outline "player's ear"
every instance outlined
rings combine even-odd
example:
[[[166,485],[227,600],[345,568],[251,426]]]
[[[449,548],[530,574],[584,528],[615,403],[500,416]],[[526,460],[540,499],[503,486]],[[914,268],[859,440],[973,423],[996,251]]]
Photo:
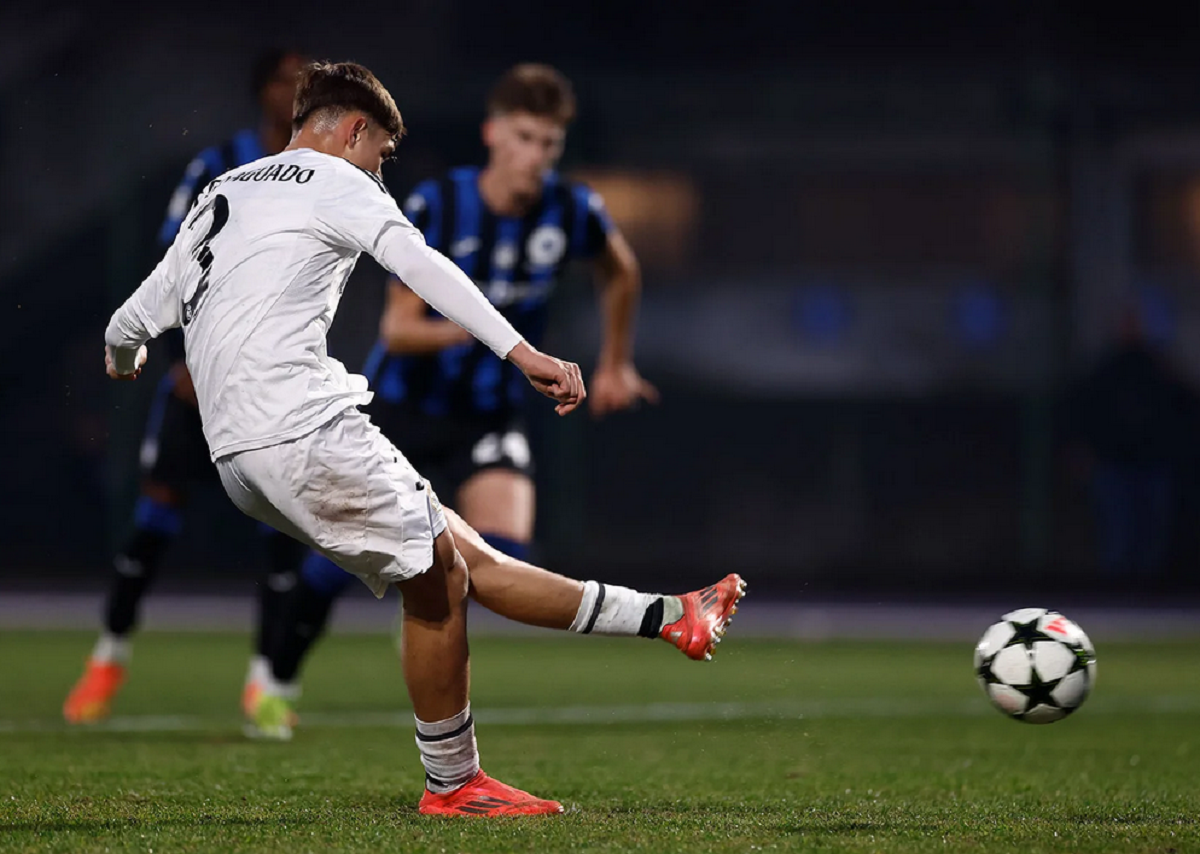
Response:
[[[484,144],[489,148],[492,146],[496,128],[495,120],[490,117],[481,122],[481,137]]]
[[[352,146],[356,145],[361,141],[365,140],[369,129],[369,123],[365,117],[358,115],[351,126],[350,138]]]

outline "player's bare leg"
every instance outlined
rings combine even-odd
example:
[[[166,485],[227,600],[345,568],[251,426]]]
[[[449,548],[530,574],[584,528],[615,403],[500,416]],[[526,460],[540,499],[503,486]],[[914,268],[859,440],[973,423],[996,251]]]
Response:
[[[403,597],[403,615],[401,655],[405,679],[416,717],[417,742],[426,772],[426,791],[421,800],[420,811],[427,815],[487,816],[552,814],[563,811],[560,803],[538,798],[489,778],[481,769],[469,704],[469,656],[466,628],[467,566],[455,547],[453,536],[448,530],[436,539],[433,566],[425,573],[397,585]]]
[[[486,535],[495,535],[512,542],[527,544],[532,540],[535,517],[535,491],[533,481],[526,475],[510,469],[492,468],[475,473],[457,490],[457,505],[463,515],[459,518],[461,533],[471,542],[459,544],[471,569],[471,597],[490,610],[516,621],[535,626],[565,630],[569,627],[583,597],[583,583],[541,569],[495,547],[485,539]],[[481,588],[474,576],[477,562],[484,572]],[[462,519],[472,520],[468,526]]]
[[[447,523],[470,570],[471,597],[495,613],[528,624],[595,635],[661,637],[695,660],[709,660],[725,633],[745,592],[745,582],[736,574],[731,574],[712,586],[680,596],[661,596],[594,582],[580,582],[515,559],[490,546],[464,519],[446,508]]]
[[[401,655],[405,678],[416,716],[422,720],[442,720],[460,712],[466,705],[469,692],[468,651],[465,602],[468,588],[467,566],[455,548],[453,536],[444,533],[435,540],[434,564],[429,571],[397,585],[402,595],[403,618]]]

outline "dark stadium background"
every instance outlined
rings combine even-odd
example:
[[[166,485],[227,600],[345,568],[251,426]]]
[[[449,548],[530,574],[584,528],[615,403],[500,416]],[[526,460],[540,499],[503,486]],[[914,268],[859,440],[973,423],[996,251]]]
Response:
[[[100,590],[134,498],[136,449],[162,354],[136,385],[107,383],[99,360],[106,318],[157,259],[154,237],[171,189],[191,155],[255,119],[248,83],[250,62],[263,47],[295,45],[315,56],[363,61],[392,89],[410,130],[387,179],[400,195],[423,175],[483,156],[477,130],[487,84],[513,61],[552,61],[574,79],[582,113],[570,136],[563,170],[591,178],[639,253],[646,277],[637,361],[664,394],[661,406],[596,424],[585,417],[539,419],[540,558],[568,574],[666,587],[737,571],[777,596],[959,597],[1072,590],[1115,601],[1179,601],[1200,594],[1200,443],[1190,393],[1171,409],[1147,399],[1148,420],[1173,442],[1162,465],[1170,482],[1169,532],[1146,535],[1145,550],[1166,549],[1157,569],[1103,571],[1093,466],[1076,438],[1104,428],[1104,405],[1086,406],[1069,389],[1113,345],[1120,318],[1134,310],[1187,388],[1200,376],[1200,6],[1009,2],[943,4],[849,3],[451,2],[123,7],[13,1],[0,12],[0,468],[0,590]],[[262,553],[253,529],[215,488],[195,496],[184,539],[173,549],[163,588],[247,589]],[[346,294],[330,348],[353,368],[373,339],[383,276],[365,260]],[[596,329],[590,286],[581,279],[558,295],[558,331],[546,348],[591,364]]]

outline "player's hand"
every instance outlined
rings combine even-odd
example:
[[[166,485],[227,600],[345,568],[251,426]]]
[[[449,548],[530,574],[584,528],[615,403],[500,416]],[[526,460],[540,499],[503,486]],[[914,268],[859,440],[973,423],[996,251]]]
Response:
[[[591,383],[592,392],[589,407],[594,416],[599,417],[615,412],[636,407],[641,400],[655,405],[659,400],[659,391],[641,376],[632,362],[625,362],[617,365],[600,367],[595,371]]]
[[[118,373],[115,364],[111,347],[107,345],[105,347],[105,359],[106,371],[109,377],[118,380],[134,380],[140,375],[141,371],[147,360],[148,356],[147,349],[145,345],[140,346],[136,359],[136,366],[134,371],[126,374]]]
[[[508,355],[507,359],[519,368],[536,390],[557,402],[556,411],[560,416],[574,411],[587,396],[579,365],[543,354],[522,340]]]

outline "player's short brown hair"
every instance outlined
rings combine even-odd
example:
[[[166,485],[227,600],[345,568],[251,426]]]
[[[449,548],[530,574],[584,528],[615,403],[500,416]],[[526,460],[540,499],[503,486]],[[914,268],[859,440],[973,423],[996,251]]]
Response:
[[[293,109],[293,129],[298,131],[312,115],[327,110],[345,111],[354,110],[363,112],[396,138],[403,135],[404,127],[401,115],[391,95],[370,70],[359,64],[351,62],[311,62],[302,69],[297,87]]]
[[[488,116],[494,116],[517,112],[524,112],[539,117],[550,119],[564,126],[568,125],[575,117],[576,103],[572,86],[566,77],[556,69],[548,65],[533,63],[524,63],[515,66],[505,73],[492,88],[487,101]]]

